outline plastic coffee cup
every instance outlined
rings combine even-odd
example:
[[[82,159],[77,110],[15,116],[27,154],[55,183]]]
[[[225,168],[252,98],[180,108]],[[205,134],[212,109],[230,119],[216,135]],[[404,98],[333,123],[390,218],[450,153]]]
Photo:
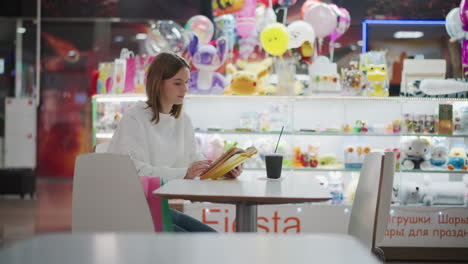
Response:
[[[266,155],[265,156],[265,160],[266,166],[267,178],[273,179],[277,179],[281,177],[282,166],[283,156],[279,154],[268,154]]]

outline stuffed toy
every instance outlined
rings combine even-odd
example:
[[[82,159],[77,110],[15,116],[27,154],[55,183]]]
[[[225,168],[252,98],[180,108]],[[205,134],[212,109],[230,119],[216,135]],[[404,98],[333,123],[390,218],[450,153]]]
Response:
[[[389,91],[387,85],[387,68],[385,64],[375,65],[370,63],[367,68],[367,72],[366,74],[367,78],[367,82],[366,87],[368,95],[380,97],[389,96]]]
[[[219,157],[224,153],[224,141],[219,135],[215,134],[213,135],[209,135],[205,140],[205,144],[204,149],[206,150],[204,154],[206,159],[211,160],[215,160]]]
[[[421,203],[423,199],[423,193],[422,189],[423,189],[421,185],[414,182],[405,182],[400,185],[401,186],[395,187],[393,188],[394,196],[399,200],[402,205],[413,204]]]
[[[331,202],[333,204],[340,204],[343,202],[344,198],[343,187],[344,183],[343,182],[343,178],[341,172],[330,172],[329,175],[328,188],[332,197]]]
[[[431,148],[430,144],[428,140],[423,138],[412,138],[405,141],[402,145],[401,152],[402,162],[401,164],[403,169],[409,170],[416,169],[429,169],[431,166],[428,160],[427,156],[430,152]]]
[[[198,70],[190,72],[190,83],[189,88],[191,93],[204,94],[223,94],[224,89],[227,85],[227,82],[222,74],[214,71],[223,64],[226,53],[226,41],[223,37],[218,39],[216,49],[213,45],[207,44],[199,44],[198,36],[194,35],[189,45],[189,53],[192,58],[192,63]]]
[[[447,168],[450,170],[467,170],[466,161],[466,152],[464,148],[460,147],[455,147],[450,150],[448,163],[447,164]]]
[[[437,145],[432,148],[431,153],[430,161],[431,165],[437,168],[441,168],[440,169],[444,167],[448,160],[448,148],[444,145]]]
[[[433,182],[430,177],[426,175],[424,178],[425,190],[423,196],[423,204],[428,206],[437,205],[459,205],[468,206],[468,197],[466,197],[468,190],[468,175],[465,175],[462,182]]]
[[[225,94],[249,95],[258,94],[265,94],[266,90],[266,77],[269,73],[269,69],[273,63],[270,57],[266,59],[259,62],[250,63],[252,62],[246,62],[242,60],[238,60],[236,64],[241,70],[237,70],[235,66],[231,64],[227,64],[227,72],[232,75],[230,86],[225,90]]]
[[[340,204],[343,202],[344,198],[343,185],[344,185],[343,181],[343,177],[341,173],[342,172],[330,172],[328,178],[324,176],[320,175],[316,176],[317,181],[325,188],[329,190],[332,197],[331,202],[333,204]]]

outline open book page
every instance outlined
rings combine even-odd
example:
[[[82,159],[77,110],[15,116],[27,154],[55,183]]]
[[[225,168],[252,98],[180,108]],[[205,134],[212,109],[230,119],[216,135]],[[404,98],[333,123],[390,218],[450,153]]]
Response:
[[[233,146],[224,153],[214,161],[213,161],[211,165],[200,177],[202,179],[215,179],[223,176],[230,171],[247,159],[251,157],[257,153],[257,149],[253,146],[246,149],[236,148],[238,147]]]

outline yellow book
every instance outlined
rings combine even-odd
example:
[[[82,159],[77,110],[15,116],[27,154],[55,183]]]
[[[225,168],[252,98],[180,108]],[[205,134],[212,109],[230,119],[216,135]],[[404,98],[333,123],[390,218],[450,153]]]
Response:
[[[257,153],[257,149],[253,146],[246,149],[238,148],[234,146],[225,152],[219,157],[214,161],[213,161],[211,165],[200,177],[202,179],[212,179],[214,180],[223,176],[230,171],[243,162]]]

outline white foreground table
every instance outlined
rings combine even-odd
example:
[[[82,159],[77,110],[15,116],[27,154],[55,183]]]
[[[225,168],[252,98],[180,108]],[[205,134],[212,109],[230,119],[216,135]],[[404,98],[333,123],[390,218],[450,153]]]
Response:
[[[121,264],[145,264],[149,263],[168,264],[216,264],[223,263],[227,264],[254,263],[258,264],[311,263],[329,264],[360,263],[373,264],[379,262],[373,255],[352,237],[340,235],[280,235],[258,234],[206,234],[118,233],[98,234],[85,233],[41,235],[0,251],[0,264],[100,264],[104,263]]]
[[[312,175],[288,175],[279,180],[271,180],[261,179],[245,175],[239,179],[233,180],[221,180],[217,181],[209,180],[174,180],[169,182],[153,192],[153,194],[168,199],[182,199],[194,201],[221,203],[228,203],[236,205],[236,232],[257,232],[257,205],[264,204],[283,204],[296,203],[319,202],[331,199],[329,191],[319,184]]]

